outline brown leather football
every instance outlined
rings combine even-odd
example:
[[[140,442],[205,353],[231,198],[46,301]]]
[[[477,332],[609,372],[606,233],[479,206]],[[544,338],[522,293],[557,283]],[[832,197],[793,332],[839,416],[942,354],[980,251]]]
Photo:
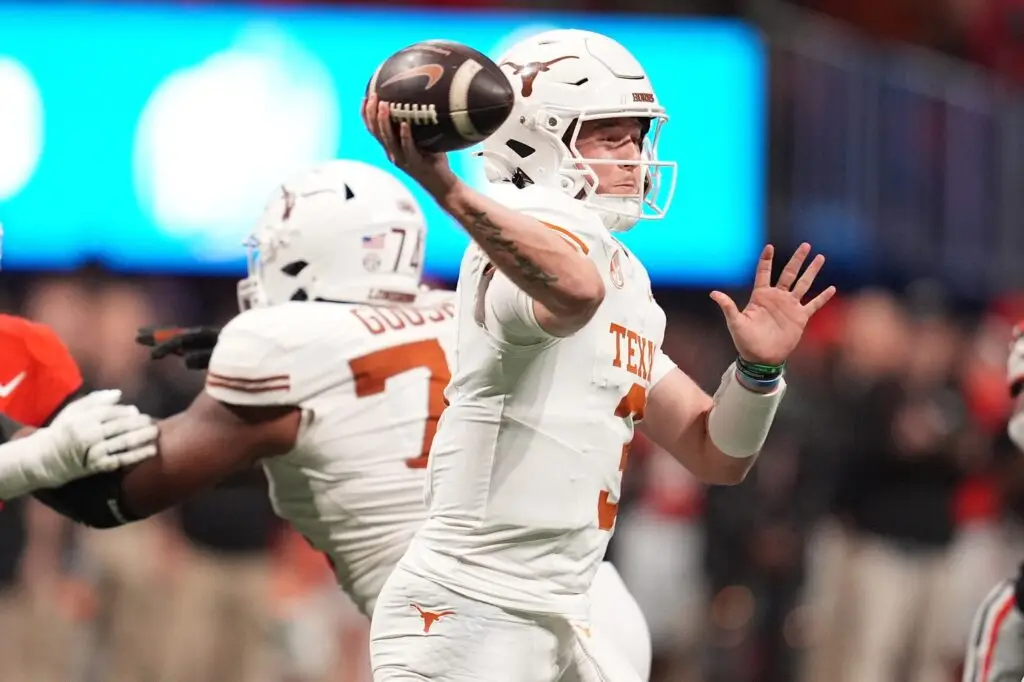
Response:
[[[396,125],[404,121],[410,122],[414,140],[419,148],[431,152],[447,152],[466,148],[481,142],[502,125],[512,111],[515,94],[506,76],[496,64],[485,55],[463,44],[441,40],[431,40],[414,44],[395,53],[379,66],[369,85],[382,101],[389,105],[392,119]]]

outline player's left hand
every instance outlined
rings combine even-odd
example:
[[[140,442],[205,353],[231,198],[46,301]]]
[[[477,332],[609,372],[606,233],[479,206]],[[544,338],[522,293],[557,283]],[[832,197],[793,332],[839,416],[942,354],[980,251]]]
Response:
[[[436,198],[442,197],[460,181],[451,169],[446,154],[425,152],[416,147],[409,122],[401,122],[397,132],[392,122],[388,105],[381,102],[376,94],[370,92],[363,104],[363,119],[367,128],[383,147],[390,161],[416,181]]]
[[[718,291],[711,292],[711,297],[723,311],[731,335],[739,355],[748,362],[769,365],[782,365],[797,346],[809,319],[833,297],[837,290],[831,285],[807,303],[802,302],[825,262],[825,257],[819,253],[801,275],[800,271],[812,248],[808,243],[802,243],[783,270],[776,285],[771,286],[771,274],[774,252],[773,245],[767,245],[762,252],[757,265],[754,284],[749,302],[741,312],[728,295]]]
[[[138,330],[136,342],[151,348],[150,357],[154,360],[159,360],[170,355],[176,355],[184,358],[186,368],[196,370],[206,370],[219,336],[220,329],[216,327],[197,326],[185,328],[179,327],[145,327]]]

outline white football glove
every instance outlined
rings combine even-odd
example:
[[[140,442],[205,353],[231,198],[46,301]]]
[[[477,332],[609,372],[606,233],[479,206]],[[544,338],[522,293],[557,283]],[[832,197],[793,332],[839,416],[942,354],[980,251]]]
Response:
[[[120,390],[101,390],[92,393],[70,404],[58,414],[51,424],[55,445],[53,457],[57,460],[54,469],[70,480],[91,474],[111,471],[138,463],[156,454],[156,442],[159,432],[151,417],[141,414],[135,406],[117,404],[121,397]]]
[[[0,499],[10,499],[39,489],[56,487],[85,476],[110,471],[137,463],[156,454],[157,427],[149,416],[140,414],[136,407],[117,404],[122,392],[114,390],[95,392],[71,404],[58,415],[50,427],[38,430],[26,437],[10,441],[0,446]]]

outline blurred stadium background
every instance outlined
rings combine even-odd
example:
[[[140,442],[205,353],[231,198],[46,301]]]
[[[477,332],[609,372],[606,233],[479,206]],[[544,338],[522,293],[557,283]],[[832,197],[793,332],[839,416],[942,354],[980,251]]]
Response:
[[[841,297],[816,319],[790,369],[790,394],[755,473],[738,488],[704,489],[649,444],[632,461],[612,557],[647,615],[656,647],[655,680],[666,682],[947,682],[956,678],[972,612],[991,585],[1024,558],[1024,463],[1002,435],[1008,411],[1003,371],[1010,327],[1024,308],[1024,0],[439,0],[355,6],[340,2],[212,3],[182,0],[164,4],[0,3],[0,220],[5,225],[1,307],[53,325],[76,354],[92,386],[117,388],[156,417],[182,409],[202,380],[169,362],[153,364],[133,341],[137,326],[152,323],[223,323],[235,312],[234,281],[245,271],[241,240],[277,181],[307,164],[340,155],[385,162],[358,120],[359,101],[374,66],[393,50],[420,39],[442,37],[467,42],[494,56],[523,34],[553,27],[591,28],[620,39],[643,61],[672,116],[661,154],[681,164],[673,217],[631,232],[627,239],[649,265],[670,318],[666,350],[709,388],[733,350],[708,289],[742,287],[764,239],[786,249],[806,239],[828,255],[827,278],[840,285]],[[323,562],[274,518],[259,486],[216,490],[159,519],[115,531],[91,532],[70,526],[30,501],[0,513],[0,681],[13,682],[365,682],[365,625],[339,595]],[[466,238],[431,206],[427,270],[440,283],[452,277]],[[475,175],[470,159],[453,161],[467,178]]]

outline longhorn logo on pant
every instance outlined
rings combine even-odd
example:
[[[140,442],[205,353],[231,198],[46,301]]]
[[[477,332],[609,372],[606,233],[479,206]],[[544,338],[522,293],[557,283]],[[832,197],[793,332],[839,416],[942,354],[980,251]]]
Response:
[[[429,633],[432,625],[443,617],[456,614],[454,610],[448,610],[437,612],[426,611],[416,604],[411,604],[412,607],[418,611],[423,620],[424,626],[423,633]]]
[[[510,66],[513,70],[513,75],[521,76],[522,82],[522,88],[521,93],[523,97],[528,97],[532,94],[534,82],[537,77],[540,73],[549,71],[551,66],[561,61],[569,59],[577,59],[580,57],[571,55],[569,56],[562,56],[546,62],[530,62],[524,65],[520,65],[507,61],[503,62],[498,66]]]

